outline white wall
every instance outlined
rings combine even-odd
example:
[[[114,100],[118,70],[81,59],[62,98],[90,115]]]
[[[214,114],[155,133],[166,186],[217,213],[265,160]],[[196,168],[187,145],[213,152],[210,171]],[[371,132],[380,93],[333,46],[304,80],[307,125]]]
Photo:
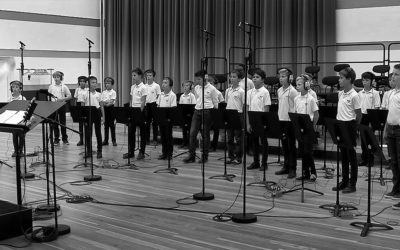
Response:
[[[25,69],[53,69],[62,71],[65,76],[64,83],[69,84],[75,89],[78,76],[88,74],[87,66],[88,62],[88,46],[87,37],[95,43],[91,48],[92,56],[92,74],[102,80],[101,69],[101,30],[100,25],[101,11],[100,0],[1,0],[0,9],[0,34],[2,34],[0,41],[0,63],[5,61],[10,62],[11,69],[7,73],[0,69],[0,102],[5,101],[10,94],[8,83],[13,80],[19,79],[20,58],[19,41],[25,42],[24,61]],[[31,75],[31,81],[26,76],[30,73],[26,70],[24,80],[24,90],[46,88],[51,80],[50,76],[43,76]]]

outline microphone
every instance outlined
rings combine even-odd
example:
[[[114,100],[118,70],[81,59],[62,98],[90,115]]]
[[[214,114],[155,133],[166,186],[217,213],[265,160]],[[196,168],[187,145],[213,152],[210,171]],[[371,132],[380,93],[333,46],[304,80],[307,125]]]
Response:
[[[23,46],[27,46],[21,41],[19,41],[20,45]]]
[[[206,29],[202,28],[201,27],[201,31],[211,36],[215,36],[214,33],[211,32]]]
[[[90,43],[88,44],[93,44],[95,43],[90,40],[91,39],[86,38],[86,40]]]
[[[238,26],[239,27],[243,26],[241,25],[246,25],[253,28],[260,29],[261,29],[261,26],[256,25],[245,22],[240,22]]]

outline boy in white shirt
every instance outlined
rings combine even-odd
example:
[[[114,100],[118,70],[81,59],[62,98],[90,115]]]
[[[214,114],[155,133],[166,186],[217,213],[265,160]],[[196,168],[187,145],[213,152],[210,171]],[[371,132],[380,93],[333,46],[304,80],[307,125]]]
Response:
[[[180,96],[179,100],[179,104],[196,104],[196,99],[195,95],[191,92],[192,90],[193,82],[189,80],[187,80],[183,82],[183,91],[184,91]],[[192,117],[191,115],[187,115],[182,119],[184,119],[184,123],[182,127],[181,126],[182,132],[182,141],[183,139],[182,145],[178,148],[184,148],[188,146],[189,142],[189,135],[191,124]]]
[[[161,91],[160,87],[158,83],[154,82],[154,77],[156,76],[156,72],[152,69],[147,69],[144,73],[146,81],[146,84],[145,84],[147,92],[146,101],[146,141],[148,145],[150,142],[150,125],[152,125],[153,137],[153,144],[157,145],[158,130],[158,126],[155,121],[155,114],[157,105],[156,102],[161,92]]]
[[[56,82],[48,87],[48,92],[54,96],[50,99],[54,102],[64,102],[72,99],[70,91],[68,87],[62,83],[64,77],[63,73],[59,71],[55,71],[53,74],[54,82]],[[62,124],[61,128],[62,140],[64,144],[69,144],[65,124],[66,126],[66,105],[57,110],[55,114],[55,120]],[[54,145],[59,145],[59,141],[60,133],[58,125],[53,125],[52,127],[54,131]]]
[[[115,132],[115,123],[114,106],[116,98],[116,93],[114,89],[113,90],[114,83],[114,79],[110,77],[107,77],[104,79],[105,89],[101,94],[101,102],[103,103],[105,115],[104,131],[105,137],[104,135],[104,140],[102,144],[103,146],[108,145],[109,133],[109,129],[111,132],[111,137],[113,146],[117,146]]]
[[[18,152],[20,157],[23,156],[23,150],[25,142],[25,136],[22,132],[21,134],[17,133],[13,133],[13,141],[14,151],[12,155],[12,157],[16,157]],[[23,86],[22,82],[21,82],[17,80],[15,81],[10,82],[10,89],[12,94],[8,101],[11,102],[15,100],[26,100],[26,99],[21,93]],[[18,147],[17,149],[17,145],[18,143]]]
[[[78,79],[78,83],[79,87],[75,89],[74,96],[74,97],[76,100],[76,106],[83,106],[84,104],[84,96],[88,93],[86,93],[88,90],[87,84],[88,80],[86,76],[79,76]],[[78,141],[77,146],[82,146],[83,144],[83,132],[84,124],[83,122],[79,122],[79,126],[80,138],[79,143]]]
[[[318,107],[314,98],[309,91],[311,84],[311,78],[306,75],[301,75],[296,78],[296,89],[301,94],[297,96],[294,101],[295,113],[304,114],[309,115],[312,122],[314,131],[319,118]],[[315,134],[310,132],[303,135],[302,142],[299,142],[299,149],[302,153],[302,166],[303,174],[296,180],[301,180],[303,179],[308,180],[315,181],[317,177],[316,173],[315,164],[313,156],[313,146],[314,138]]]
[[[217,88],[218,81],[215,76],[211,75],[207,75],[206,77],[206,81],[208,78],[209,83],[213,85],[216,89],[218,98],[218,104],[222,102],[224,102],[224,98],[222,92],[218,89]],[[219,136],[219,129],[213,129],[213,138],[211,144],[210,151],[215,152],[217,148]]]
[[[370,72],[364,72],[361,77],[363,83],[364,89],[358,92],[360,98],[362,115],[361,124],[369,126],[370,120],[368,116],[367,109],[375,109],[380,107],[381,101],[380,97],[379,92],[372,88],[372,84],[375,78],[374,74]],[[368,155],[368,151],[367,144],[364,140],[361,140],[361,147],[362,149],[361,162],[357,165],[362,166],[372,166],[374,161],[374,155]]]
[[[159,96],[157,102],[157,107],[177,107],[176,96],[172,90],[173,84],[173,80],[169,77],[164,77],[162,84],[163,92]],[[162,154],[157,158],[161,160],[171,159],[173,151],[172,125],[170,122],[168,125],[160,125],[160,129],[162,145]]]

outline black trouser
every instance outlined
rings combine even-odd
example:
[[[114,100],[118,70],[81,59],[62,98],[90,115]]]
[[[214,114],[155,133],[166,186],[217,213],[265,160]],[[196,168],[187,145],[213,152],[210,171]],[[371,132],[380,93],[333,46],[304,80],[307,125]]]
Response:
[[[243,155],[242,130],[240,130],[228,129],[227,131],[228,157],[231,159],[237,158],[235,159],[241,160]],[[243,116],[241,115],[239,116],[240,122],[243,126]]]
[[[306,177],[310,177],[310,173],[316,175],[315,162],[314,163],[313,152],[313,146],[315,138],[314,134],[310,131],[310,133],[305,133],[302,138],[303,140],[299,142],[299,150],[302,154],[302,165],[303,175]]]
[[[353,147],[348,148],[344,147],[340,147],[341,156],[342,164],[342,180],[345,185],[356,186],[357,179],[358,175],[358,168],[355,148],[356,144],[357,125],[356,121],[349,121],[348,124],[349,134],[351,142],[352,140]],[[349,162],[351,167],[349,174]],[[349,175],[350,173],[350,177],[349,179]]]
[[[211,148],[216,149],[218,147],[219,135],[219,129],[213,129],[213,139],[211,143]]]
[[[362,161],[366,161],[368,163],[372,163],[374,162],[374,158],[373,154],[368,155],[368,151],[367,142],[366,143],[362,136],[361,139],[361,146],[362,150],[361,159]],[[368,126],[369,126],[370,122],[368,114],[362,114],[362,117],[361,124]]]
[[[22,153],[23,151],[23,149],[25,141],[25,136],[24,134],[14,133],[13,134],[13,140],[14,152],[20,151],[18,152]],[[18,147],[17,149],[17,145],[18,143]]]
[[[266,134],[264,132],[262,135],[258,135],[254,133],[252,133],[253,145],[253,161],[256,163],[260,163],[260,146],[261,146],[262,160],[261,165],[267,165],[268,155],[268,143]]]
[[[152,103],[147,103],[146,106],[146,113],[147,111],[146,120],[146,128],[145,126],[146,132],[146,140],[149,141],[150,141],[150,125],[152,125],[153,135],[153,141],[157,141],[158,133],[158,125],[156,124],[155,115],[157,107],[156,101]]]
[[[132,154],[134,154],[135,149],[136,145],[136,137],[135,139],[136,131],[136,127],[139,126],[140,132],[140,148],[139,152],[143,154],[145,153],[146,141],[146,130],[145,123],[143,122],[139,124],[132,124],[127,126],[129,126],[128,133],[129,153]],[[145,109],[142,113],[144,117]]]
[[[55,114],[55,120],[65,126],[61,126],[61,130],[62,138],[63,141],[68,140],[68,136],[66,132],[66,126],[65,128],[66,122],[66,105],[65,105],[59,109]],[[59,141],[60,135],[59,127],[57,124],[53,124],[54,134],[54,141]]]
[[[79,133],[80,141],[81,142],[83,142],[83,138],[84,126],[84,122],[79,121],[81,122],[77,123],[79,124],[79,129],[80,135]],[[76,105],[78,106],[82,106],[83,103],[81,102],[77,102]]]
[[[189,154],[194,157],[196,150],[196,137],[198,133],[201,129],[202,121],[202,116],[203,110],[195,110],[192,119],[191,127],[190,131],[189,150]],[[202,139],[204,144],[203,155],[206,157],[208,157],[210,138],[211,117],[211,113],[210,109],[205,109],[204,112],[204,124],[203,126],[204,130],[204,134],[202,134]],[[202,145],[199,146],[202,147]]]
[[[389,151],[391,156],[391,165],[393,176],[392,180],[393,182],[393,186],[392,191],[397,194],[399,194],[400,192],[400,127],[399,125],[393,126],[386,124],[386,128],[388,148]]]
[[[93,126],[94,124],[96,138],[97,144],[97,152],[102,152],[102,144],[101,125],[101,110],[99,109],[97,110],[98,114],[94,117],[92,119],[91,124],[87,123],[86,122],[85,131],[86,143],[87,152],[90,154],[92,150],[92,136]]]
[[[104,129],[104,135],[105,133],[104,140],[106,142],[108,142],[109,138],[109,129],[111,132],[111,136],[112,142],[116,142],[115,129],[115,118],[114,105],[106,107],[104,107],[105,116]]]
[[[284,168],[287,170],[292,171],[296,171],[297,160],[296,141],[293,125],[288,121],[280,121],[283,136],[282,137],[282,147],[284,158]]]
[[[162,154],[166,156],[171,157],[173,152],[172,126],[170,125],[160,125],[160,129],[162,145]]]

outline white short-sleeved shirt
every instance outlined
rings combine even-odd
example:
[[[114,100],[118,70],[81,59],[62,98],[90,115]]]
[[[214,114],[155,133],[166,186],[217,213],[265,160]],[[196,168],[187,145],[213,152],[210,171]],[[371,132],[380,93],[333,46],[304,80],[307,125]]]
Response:
[[[392,89],[385,92],[382,99],[381,108],[386,109],[388,109],[389,104],[389,100],[392,93],[393,93],[394,89]]]
[[[392,125],[400,125],[400,89],[394,89],[391,95],[390,94],[388,109],[387,124]]]
[[[300,95],[296,97],[294,101],[295,105],[295,113],[303,114],[307,114],[311,117],[310,118],[312,122],[314,118],[314,112],[318,110],[319,110],[318,106],[313,96],[308,93],[309,94],[304,95]]]
[[[225,101],[224,100],[223,94],[220,92],[222,91],[220,91],[217,89],[216,88],[217,94],[218,103]]]
[[[147,95],[147,91],[145,86],[142,81],[140,84],[134,84],[131,86],[131,90],[130,94],[132,97],[131,107],[141,107],[142,101],[142,97]]]
[[[97,108],[100,108],[101,97],[101,93],[100,93],[96,91],[94,93],[90,91],[88,91],[85,96],[84,99],[85,106],[93,106]],[[89,101],[89,92],[90,94],[90,104]]]
[[[54,95],[55,97],[60,98],[64,98],[70,96],[71,96],[70,90],[69,89],[66,85],[62,84],[53,84],[49,86],[48,91],[50,93]],[[51,99],[52,101],[56,101],[56,99],[52,97]]]
[[[336,118],[337,120],[346,121],[356,120],[356,114],[355,110],[360,109],[361,109],[361,105],[359,96],[357,92],[352,88],[351,90],[346,93],[343,91],[339,91],[338,95],[339,97],[337,110],[337,114]]]
[[[290,121],[289,112],[294,112],[294,100],[297,95],[298,97],[298,91],[291,85],[290,85],[285,89],[281,86],[278,90],[278,116],[280,121]]]
[[[19,95],[15,97],[11,95],[8,100],[8,102],[10,102],[16,100],[26,100],[26,98],[20,94],[21,95]]]
[[[159,84],[155,82],[151,83],[153,84],[147,84],[145,85],[147,92],[146,100],[146,104],[149,103],[153,103],[157,101],[157,96],[160,95],[161,91]]]
[[[380,97],[379,92],[373,89],[369,90],[371,91],[367,91],[364,89],[357,93],[360,97],[361,108],[361,112],[364,114],[367,114],[367,109],[372,109],[379,108],[380,106]]]
[[[115,102],[116,98],[116,94],[115,90],[111,89],[112,90],[106,90],[108,89],[104,90],[101,94],[101,101],[104,102],[108,102],[112,100],[113,100],[113,105]]]
[[[74,93],[74,98],[78,99],[77,100],[77,102],[84,102],[84,95],[85,97],[87,90],[88,92],[88,88],[85,88],[83,89],[79,87],[78,89],[77,87]]]
[[[177,105],[176,99],[176,95],[172,90],[168,93],[162,92],[159,96],[157,102],[157,106],[160,107],[176,107]]]
[[[245,95],[245,91],[239,86],[235,88],[231,87],[228,88],[225,93],[225,100],[227,104],[226,109],[234,110],[238,110],[239,114],[243,112],[243,108]]]
[[[271,105],[270,92],[263,86],[258,89],[254,88],[248,91],[247,94],[247,105],[249,106],[248,110],[251,111],[259,111],[264,112],[265,110],[265,106],[270,105]]]
[[[249,78],[247,78],[247,91],[254,88],[254,85],[253,81]],[[245,78],[243,78],[243,79],[239,81],[239,85],[244,91],[245,87]]]
[[[196,104],[196,98],[194,94],[190,92],[187,94],[183,93],[180,97],[179,102],[179,104]]]
[[[209,83],[206,83],[205,87],[204,88],[205,95],[204,96],[204,109],[210,109],[218,106],[218,96],[217,89]],[[194,90],[194,93],[196,97],[196,104],[195,109],[197,110],[201,110],[203,105],[202,103],[203,99],[202,96],[203,88],[201,85],[197,85]]]

